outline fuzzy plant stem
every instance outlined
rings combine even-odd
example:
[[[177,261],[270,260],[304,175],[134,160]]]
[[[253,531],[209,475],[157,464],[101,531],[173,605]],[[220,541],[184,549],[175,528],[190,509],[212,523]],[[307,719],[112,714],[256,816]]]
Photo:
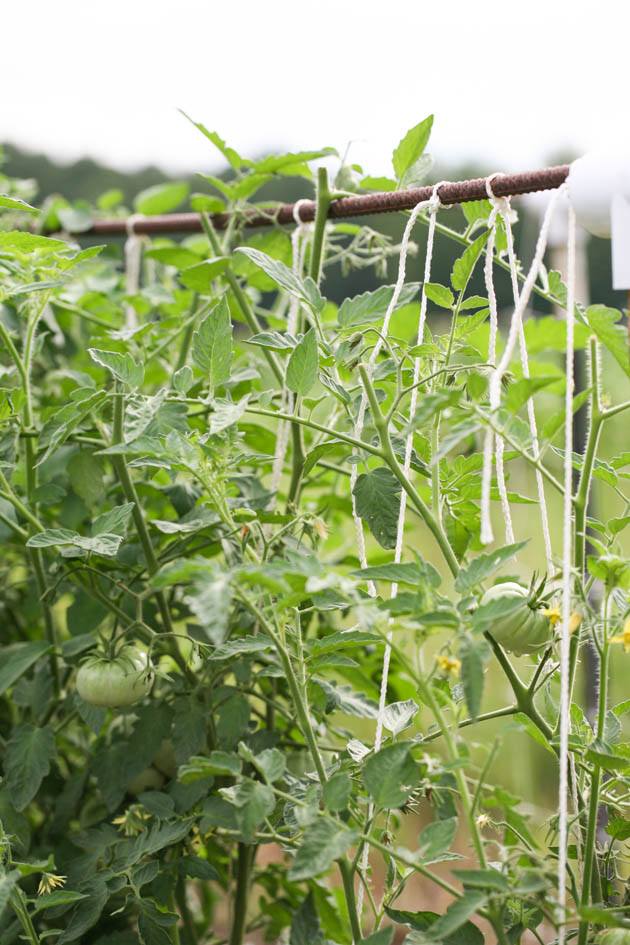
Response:
[[[295,711],[297,723],[306,742],[321,785],[324,786],[328,780],[325,767],[309,716],[305,693],[302,689],[293,665],[290,654],[279,635],[254,602],[243,593],[240,598],[272,640],[280,658]],[[354,889],[353,872],[347,860],[341,858],[337,861],[341,875],[352,934],[354,943],[358,943],[362,938],[362,934],[357,909]]]
[[[31,372],[33,349],[38,323],[47,301],[48,297],[28,319],[24,344],[23,358],[20,356],[5,326],[0,323],[0,335],[15,365],[21,380],[25,399],[23,414],[23,431],[29,434],[24,440],[24,446],[26,474],[26,494],[28,509],[27,520],[30,526],[30,534],[41,530],[41,525],[37,522],[35,493],[37,486],[37,433],[34,428],[34,415],[31,385]],[[48,589],[43,554],[39,548],[29,548],[28,553],[40,600],[46,636],[51,646],[49,661],[55,695],[60,694],[60,678],[57,654],[57,637],[53,614],[48,598]]]
[[[159,570],[159,565],[137,493],[123,453],[112,457],[113,465],[127,502],[133,504],[132,514],[136,531],[142,547],[149,573],[152,577]],[[123,428],[125,400],[121,390],[114,399],[114,409],[112,433],[112,445],[123,443]],[[169,634],[175,633],[167,600],[161,589],[155,595],[164,631]],[[169,650],[170,654],[184,674],[188,677],[190,670],[173,640]]]
[[[602,767],[594,762],[591,780],[587,828],[584,852],[584,862],[581,905],[588,906],[593,892],[593,874],[597,867],[596,850],[595,846],[599,809],[599,798],[602,775]],[[604,739],[607,706],[609,653],[608,626],[609,596],[606,592],[602,605],[603,621],[598,709],[596,736],[599,741]],[[589,921],[580,922],[578,940],[578,945],[586,945],[589,933]]]
[[[383,458],[419,512],[425,523],[433,535],[442,553],[453,576],[456,577],[460,569],[457,559],[445,535],[430,510],[406,476],[394,452],[389,434],[387,419],[382,412],[365,365],[359,365],[359,372],[371,408],[372,418],[379,437]]]
[[[329,188],[327,170],[319,167],[318,172],[316,199],[316,209],[313,238],[310,259],[309,274],[315,284],[319,286],[323,265],[326,222],[332,198]],[[299,497],[302,481],[305,457],[302,427],[294,422],[291,426],[292,446],[292,469],[287,498],[288,507],[294,507]],[[296,413],[300,412],[296,403]]]
[[[242,945],[246,927],[247,905],[250,883],[251,868],[253,864],[252,847],[243,843],[238,843],[238,849],[237,860],[236,889],[233,908],[233,917],[229,940],[229,945]]]

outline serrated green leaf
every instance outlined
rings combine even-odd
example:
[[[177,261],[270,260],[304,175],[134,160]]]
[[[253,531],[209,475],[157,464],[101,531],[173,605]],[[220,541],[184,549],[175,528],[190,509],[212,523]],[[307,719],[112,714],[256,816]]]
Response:
[[[144,367],[136,362],[130,354],[104,350],[88,348],[88,352],[94,362],[107,369],[115,379],[131,387],[137,387],[142,384],[144,377]]]
[[[186,198],[189,192],[189,185],[184,182],[169,182],[162,184],[154,185],[140,192],[134,199],[134,207],[137,213],[145,215],[156,215],[168,213],[176,209]]]
[[[338,310],[338,322],[344,329],[382,320],[391,301],[395,287],[391,285],[387,285],[344,300]],[[412,302],[418,300],[420,286],[419,283],[407,283],[402,289],[396,307],[399,308]]]
[[[211,292],[213,281],[227,269],[229,261],[226,257],[217,257],[199,262],[182,269],[179,275],[179,279],[183,285],[192,290],[202,294]]]
[[[222,297],[205,318],[193,336],[193,344],[192,349],[194,362],[204,374],[212,390],[229,379],[232,359],[232,328],[230,314],[226,298]]]
[[[424,292],[427,298],[439,306],[448,309],[453,307],[455,300],[453,293],[449,288],[437,283],[424,283]]]
[[[354,494],[357,515],[367,523],[372,533],[381,546],[385,548],[394,548],[396,541],[401,487],[398,481],[387,467],[379,467],[359,476],[355,485]]]
[[[433,123],[433,114],[429,116],[409,130],[401,140],[392,154],[392,164],[397,179],[401,184],[405,174],[418,160],[424,152],[429,140]]]
[[[492,552],[479,554],[466,568],[461,570],[456,578],[455,589],[462,594],[467,594],[484,581],[498,568],[512,558],[523,548],[527,545],[527,540],[498,548]]]
[[[289,359],[286,372],[286,383],[288,388],[300,396],[305,396],[317,381],[319,361],[317,337],[314,328],[310,328],[298,343],[293,350]]]
[[[465,289],[471,276],[476,263],[479,258],[488,238],[489,231],[486,231],[467,247],[459,258],[454,263],[451,274],[451,284],[456,291],[461,291]]]
[[[378,807],[388,809],[401,807],[406,803],[419,781],[419,769],[411,754],[411,742],[396,742],[367,757],[363,767],[363,779],[367,790]]]
[[[16,643],[2,648],[2,663],[0,667],[0,696],[4,693],[32,667],[35,662],[50,649],[50,644],[45,641],[32,641],[28,642]]]
[[[300,881],[313,878],[328,870],[335,860],[343,856],[356,841],[359,833],[346,827],[340,823],[336,823],[329,820],[317,819],[313,825],[307,828],[301,845],[298,849],[289,873],[289,878],[293,881]]]
[[[10,791],[12,804],[19,811],[23,810],[36,795],[43,779],[50,772],[50,763],[55,755],[55,738],[52,729],[45,727],[36,727],[28,722],[15,728],[6,748],[4,763],[6,780]]]
[[[587,307],[586,316],[589,326],[595,333],[600,341],[608,350],[619,364],[626,375],[630,377],[630,358],[627,333],[625,328],[618,323],[621,317],[621,312],[616,309],[610,308],[603,305],[595,305]]]

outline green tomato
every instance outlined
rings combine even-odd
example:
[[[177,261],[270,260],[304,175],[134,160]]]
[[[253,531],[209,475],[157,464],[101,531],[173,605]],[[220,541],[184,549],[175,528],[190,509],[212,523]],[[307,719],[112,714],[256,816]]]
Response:
[[[497,618],[489,628],[492,637],[507,650],[519,656],[534,653],[548,643],[552,635],[551,625],[547,617],[539,610],[532,607],[528,601],[529,589],[515,582],[503,582],[495,585],[485,592],[481,600],[482,606],[492,601],[505,598],[520,598],[523,604],[511,612]]]
[[[138,774],[127,786],[127,792],[132,796],[136,797],[145,791],[154,790],[158,790],[164,785],[164,778],[162,774],[153,767],[148,767]]]
[[[176,776],[178,767],[175,755],[174,745],[171,738],[163,739],[155,756],[152,763],[161,773],[169,778],[173,778]]]
[[[630,945],[630,928],[609,928],[602,932],[597,939],[597,945]]]
[[[112,708],[132,705],[146,696],[150,691],[153,680],[153,671],[145,652],[132,645],[123,647],[117,655],[111,659],[102,654],[91,656],[81,666],[77,674],[76,684],[78,693],[85,702],[96,706]]]

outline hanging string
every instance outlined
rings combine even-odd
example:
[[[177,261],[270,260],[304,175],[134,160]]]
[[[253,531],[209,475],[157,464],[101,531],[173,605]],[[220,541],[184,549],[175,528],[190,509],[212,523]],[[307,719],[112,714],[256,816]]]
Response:
[[[502,382],[511,361],[516,343],[520,336],[523,314],[528,304],[535,282],[538,277],[547,243],[549,229],[562,187],[553,193],[546,209],[536,245],[533,259],[521,292],[515,304],[503,354],[491,375],[489,387],[489,402],[491,415],[496,416],[501,403],[501,392]],[[492,429],[488,426],[484,441],[481,497],[481,532],[480,537],[483,544],[487,544],[493,541],[493,533],[490,514],[490,503],[494,437]],[[496,459],[498,476],[503,474],[502,453],[498,449]]]
[[[300,210],[303,204],[311,202],[305,199],[300,199],[293,205],[293,215],[296,225],[291,235],[292,257],[292,269],[294,274],[300,278],[304,265],[304,260],[308,241],[306,237],[312,228],[310,224],[303,222],[300,217]],[[278,425],[270,488],[273,495],[270,505],[271,510],[275,506],[277,494],[282,477],[290,433],[290,421],[280,420]],[[287,320],[287,332],[292,335],[296,335],[298,324],[299,310],[300,306],[297,297],[291,296]],[[281,412],[291,412],[293,405],[293,396],[290,391],[283,389],[281,401]]]
[[[438,192],[441,182],[434,186],[431,198],[426,202],[414,208],[407,223],[401,243],[398,278],[395,289],[383,322],[382,333],[372,353],[369,364],[370,369],[381,349],[391,318],[404,283],[409,240],[420,209],[429,208],[429,219],[421,300],[416,344],[422,344],[426,320],[427,300],[425,286],[430,280],[437,213],[441,205]],[[381,747],[387,696],[391,648],[392,631],[388,629],[383,659],[374,744],[375,753]],[[356,513],[354,494],[354,484],[358,475],[353,467],[354,483],[351,479],[353,514],[361,567],[367,567],[363,523]],[[403,491],[401,495],[394,555],[394,563],[399,563],[402,556],[407,494]],[[421,358],[415,357],[413,371],[413,389],[411,393],[409,413],[411,421],[415,412],[419,393],[417,385],[420,376]],[[403,468],[405,476],[409,476],[413,449],[413,430],[411,425],[405,441]],[[361,436],[366,407],[362,398],[354,436]],[[369,847],[364,845],[359,867],[364,875],[369,865]],[[360,883],[357,899],[358,915],[362,912],[364,897],[364,886]],[[368,581],[368,591],[372,597],[377,596],[374,582]],[[391,588],[391,599],[397,596],[398,584],[394,582]],[[368,818],[372,818],[374,807],[370,804],[368,810]]]
[[[496,231],[498,218],[506,220],[510,216],[506,198],[496,198],[492,190],[492,180],[499,175],[495,173],[486,179],[486,191],[493,208],[488,221],[489,233],[486,249],[484,272],[485,285],[488,294],[490,318],[490,328],[488,354],[488,363],[496,366],[496,346],[498,331],[498,309],[493,274],[494,251],[496,242]],[[496,455],[496,479],[505,527],[505,539],[507,544],[514,543],[514,537],[509,500],[506,486],[503,460],[504,446],[502,437],[496,436],[496,446],[493,438],[486,438],[484,445],[484,469],[487,463],[491,470],[494,448]],[[483,544],[490,543],[493,539],[490,516],[491,476],[482,477],[480,539]],[[513,300],[516,307],[518,296],[517,290]]]
[[[125,289],[127,296],[135,295],[139,292],[141,271],[143,238],[135,232],[135,224],[144,217],[140,214],[134,214],[126,219],[127,238],[124,245],[125,283]],[[125,325],[127,329],[131,330],[137,327],[137,313],[132,303],[128,301],[125,307]]]
[[[573,427],[572,423],[574,382],[574,310],[575,306],[576,228],[574,209],[570,205],[568,214],[567,261],[566,362],[564,472],[562,576],[562,610],[560,653],[560,717],[558,879],[559,930],[558,945],[565,945],[565,919],[567,895],[568,782],[570,721],[570,631],[573,545]]]
[[[384,344],[384,340],[387,334],[392,315],[396,307],[405,282],[406,264],[411,234],[419,214],[431,205],[430,199],[416,205],[410,213],[401,241],[400,249],[398,275],[394,290],[385,314],[380,334],[375,344],[367,364],[368,375],[371,376],[374,364]],[[362,520],[357,513],[354,493],[358,475],[358,468],[356,463],[351,469],[350,486],[352,502],[352,511],[358,550],[358,556],[362,569],[367,567],[365,540]],[[367,405],[367,396],[364,390],[361,397],[353,433],[356,438],[360,438],[363,430]],[[373,580],[368,580],[367,585],[368,592],[371,597],[376,597],[376,588]]]
[[[490,335],[488,355],[488,361],[494,365],[496,356],[496,341],[498,326],[497,305],[493,277],[493,261],[496,233],[496,221],[499,214],[505,226],[508,258],[513,297],[515,308],[519,301],[518,265],[514,248],[514,240],[510,216],[511,210],[509,198],[495,196],[492,191],[492,180],[499,175],[493,174],[486,179],[486,189],[493,206],[489,221],[490,231],[486,252],[484,272],[490,310]],[[496,436],[497,465],[497,482],[506,528],[506,543],[513,543],[514,537],[503,464],[504,442],[502,437]],[[543,475],[540,470],[536,468],[535,476],[542,531],[547,564],[547,573],[553,573],[553,556]],[[534,458],[540,460],[540,451],[534,401],[530,396],[527,400],[528,420]],[[523,378],[530,379],[529,361],[522,318],[519,323],[518,341]],[[482,509],[489,510],[490,502],[490,480],[483,481]],[[482,540],[484,544],[488,533],[489,514],[482,517]]]

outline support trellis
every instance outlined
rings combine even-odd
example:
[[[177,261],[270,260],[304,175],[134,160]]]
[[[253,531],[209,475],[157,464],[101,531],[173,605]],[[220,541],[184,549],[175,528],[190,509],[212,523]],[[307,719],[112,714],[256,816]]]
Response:
[[[488,361],[496,364],[497,306],[492,274],[497,220],[501,219],[506,230],[514,306],[505,349],[490,378],[490,409],[496,412],[500,405],[501,381],[518,344],[525,378],[529,375],[522,319],[542,265],[547,233],[559,190],[565,188],[570,166],[559,166],[513,175],[494,174],[489,177],[397,191],[331,199],[325,215],[332,220],[398,211],[411,211],[402,239],[397,283],[385,316],[380,338],[362,372],[366,384],[355,425],[354,436],[360,438],[366,411],[371,404],[368,396],[371,374],[404,282],[407,250],[413,227],[423,209],[429,212],[429,229],[416,344],[422,344],[427,305],[424,286],[429,279],[437,210],[465,202],[489,199],[492,205],[484,276],[490,304],[491,331]],[[573,338],[575,216],[571,209],[569,217],[569,262],[566,367],[567,385],[565,401],[566,425],[562,558],[561,696],[560,719],[560,850],[558,876],[559,942],[564,942],[563,916],[566,905],[566,846],[568,839],[568,792],[571,667],[570,663],[571,571],[573,533],[571,437]],[[518,275],[509,216],[509,196],[550,190],[555,192],[544,218],[534,257],[521,291],[518,285]],[[303,199],[295,203],[209,215],[213,229],[224,230],[234,215],[245,228],[291,224],[297,225],[292,240],[294,270],[298,275],[303,267],[306,226],[316,218],[317,201]],[[196,232],[209,229],[201,213],[175,213],[161,216],[97,219],[83,235],[106,236],[127,235],[127,248],[135,249],[138,236]],[[485,436],[481,510],[482,516],[481,540],[484,544],[493,540],[489,514],[491,472],[494,459],[506,522],[506,542],[514,542],[503,470],[503,439],[489,427]],[[386,699],[391,632],[387,633],[374,749],[380,748]],[[287,447],[288,424],[281,419],[272,478],[277,490]],[[537,471],[537,483],[548,569],[551,565],[551,549],[542,476]],[[361,567],[367,567],[363,524],[353,503],[354,520]],[[406,503],[406,493],[402,493],[394,561],[401,561]],[[536,455],[539,449],[532,400],[528,400],[528,414]],[[406,437],[404,471],[408,476],[414,434],[410,431]],[[420,359],[414,361],[414,387],[410,416],[414,410],[417,397]],[[128,279],[137,281],[135,255],[127,253]],[[289,316],[289,330],[295,331],[299,305],[293,299]],[[363,874],[368,865],[367,845],[360,860]],[[377,594],[374,584],[368,580],[369,595]],[[357,470],[354,466],[351,484],[356,484]],[[397,584],[392,585],[392,598],[397,592]]]

